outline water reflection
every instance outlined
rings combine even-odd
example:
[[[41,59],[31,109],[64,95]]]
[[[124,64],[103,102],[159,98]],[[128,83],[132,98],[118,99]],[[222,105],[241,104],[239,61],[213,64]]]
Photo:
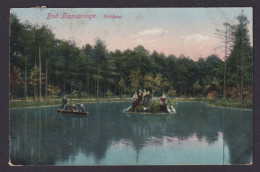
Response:
[[[201,103],[179,103],[177,107],[177,114],[165,116],[145,115],[134,115],[124,114],[122,110],[131,104],[126,102],[119,103],[97,103],[88,105],[89,117],[81,117],[70,115],[60,115],[56,113],[56,107],[43,108],[21,109],[11,110],[11,135],[10,157],[13,164],[21,164],[54,165],[58,164],[65,165],[121,165],[157,164],[159,165],[170,164],[249,164],[252,160],[252,111],[230,109],[209,107]]]

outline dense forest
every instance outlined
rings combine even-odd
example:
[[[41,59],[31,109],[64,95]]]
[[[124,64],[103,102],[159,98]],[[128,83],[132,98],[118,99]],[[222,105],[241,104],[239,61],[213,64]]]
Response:
[[[150,52],[140,45],[133,49],[109,51],[107,50],[105,42],[98,38],[93,46],[86,42],[82,48],[78,48],[74,42],[56,39],[55,36],[47,26],[34,25],[28,22],[21,23],[15,14],[11,14],[10,23],[10,96],[11,100],[18,99],[40,101],[62,96],[64,94],[68,94],[75,98],[90,97],[101,98],[111,96],[131,95],[139,89],[144,89],[149,90],[155,96],[159,96],[164,92],[169,96],[208,97],[209,100],[219,98],[229,99],[241,101],[252,101],[253,93],[253,49],[250,43],[248,28],[249,21],[242,12],[236,19],[236,24],[232,24],[225,22],[216,31],[216,35],[224,45],[219,45],[225,53],[225,58],[223,59],[213,54],[195,61],[184,55],[177,57],[174,54],[167,56],[165,54],[154,51]]]

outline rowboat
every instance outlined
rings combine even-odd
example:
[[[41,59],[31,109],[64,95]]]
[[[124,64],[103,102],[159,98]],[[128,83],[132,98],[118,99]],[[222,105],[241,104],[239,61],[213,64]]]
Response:
[[[87,116],[88,114],[88,112],[83,112],[75,111],[67,110],[57,109],[58,114],[59,113],[66,114],[71,114],[78,115]]]

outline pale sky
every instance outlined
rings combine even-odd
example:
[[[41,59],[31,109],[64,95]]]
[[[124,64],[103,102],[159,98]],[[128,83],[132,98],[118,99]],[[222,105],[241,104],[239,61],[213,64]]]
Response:
[[[234,8],[77,8],[73,9],[65,8],[47,8],[43,9],[35,8],[15,8],[11,9],[11,13],[15,13],[22,22],[29,21],[30,24],[48,25],[58,39],[70,40],[75,41],[79,48],[88,43],[94,45],[95,39],[99,38],[105,42],[108,50],[113,51],[117,49],[121,50],[132,49],[139,45],[142,45],[151,52],[155,50],[166,55],[173,54],[178,57],[182,54],[196,60],[200,57],[206,57],[212,54],[216,54],[223,58],[223,54],[220,50],[216,50],[221,41],[215,37],[216,29],[222,29],[222,24],[226,21],[233,23],[237,23],[235,17],[239,15],[242,9],[250,22],[248,26],[251,44],[252,42],[252,8],[239,8]],[[96,15],[96,17],[91,19],[83,18],[77,19],[75,18],[71,19],[61,18],[64,13],[75,15]],[[104,18],[104,15],[113,15],[122,16],[122,18],[113,19],[109,18]],[[58,18],[47,19],[48,13],[56,15],[58,14]]]

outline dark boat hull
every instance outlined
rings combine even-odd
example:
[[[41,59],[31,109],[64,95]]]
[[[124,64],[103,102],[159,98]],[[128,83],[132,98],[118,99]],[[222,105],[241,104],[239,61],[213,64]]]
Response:
[[[72,114],[76,115],[87,116],[88,114],[88,112],[83,112],[71,111],[58,109],[57,111],[58,113],[67,114]]]

